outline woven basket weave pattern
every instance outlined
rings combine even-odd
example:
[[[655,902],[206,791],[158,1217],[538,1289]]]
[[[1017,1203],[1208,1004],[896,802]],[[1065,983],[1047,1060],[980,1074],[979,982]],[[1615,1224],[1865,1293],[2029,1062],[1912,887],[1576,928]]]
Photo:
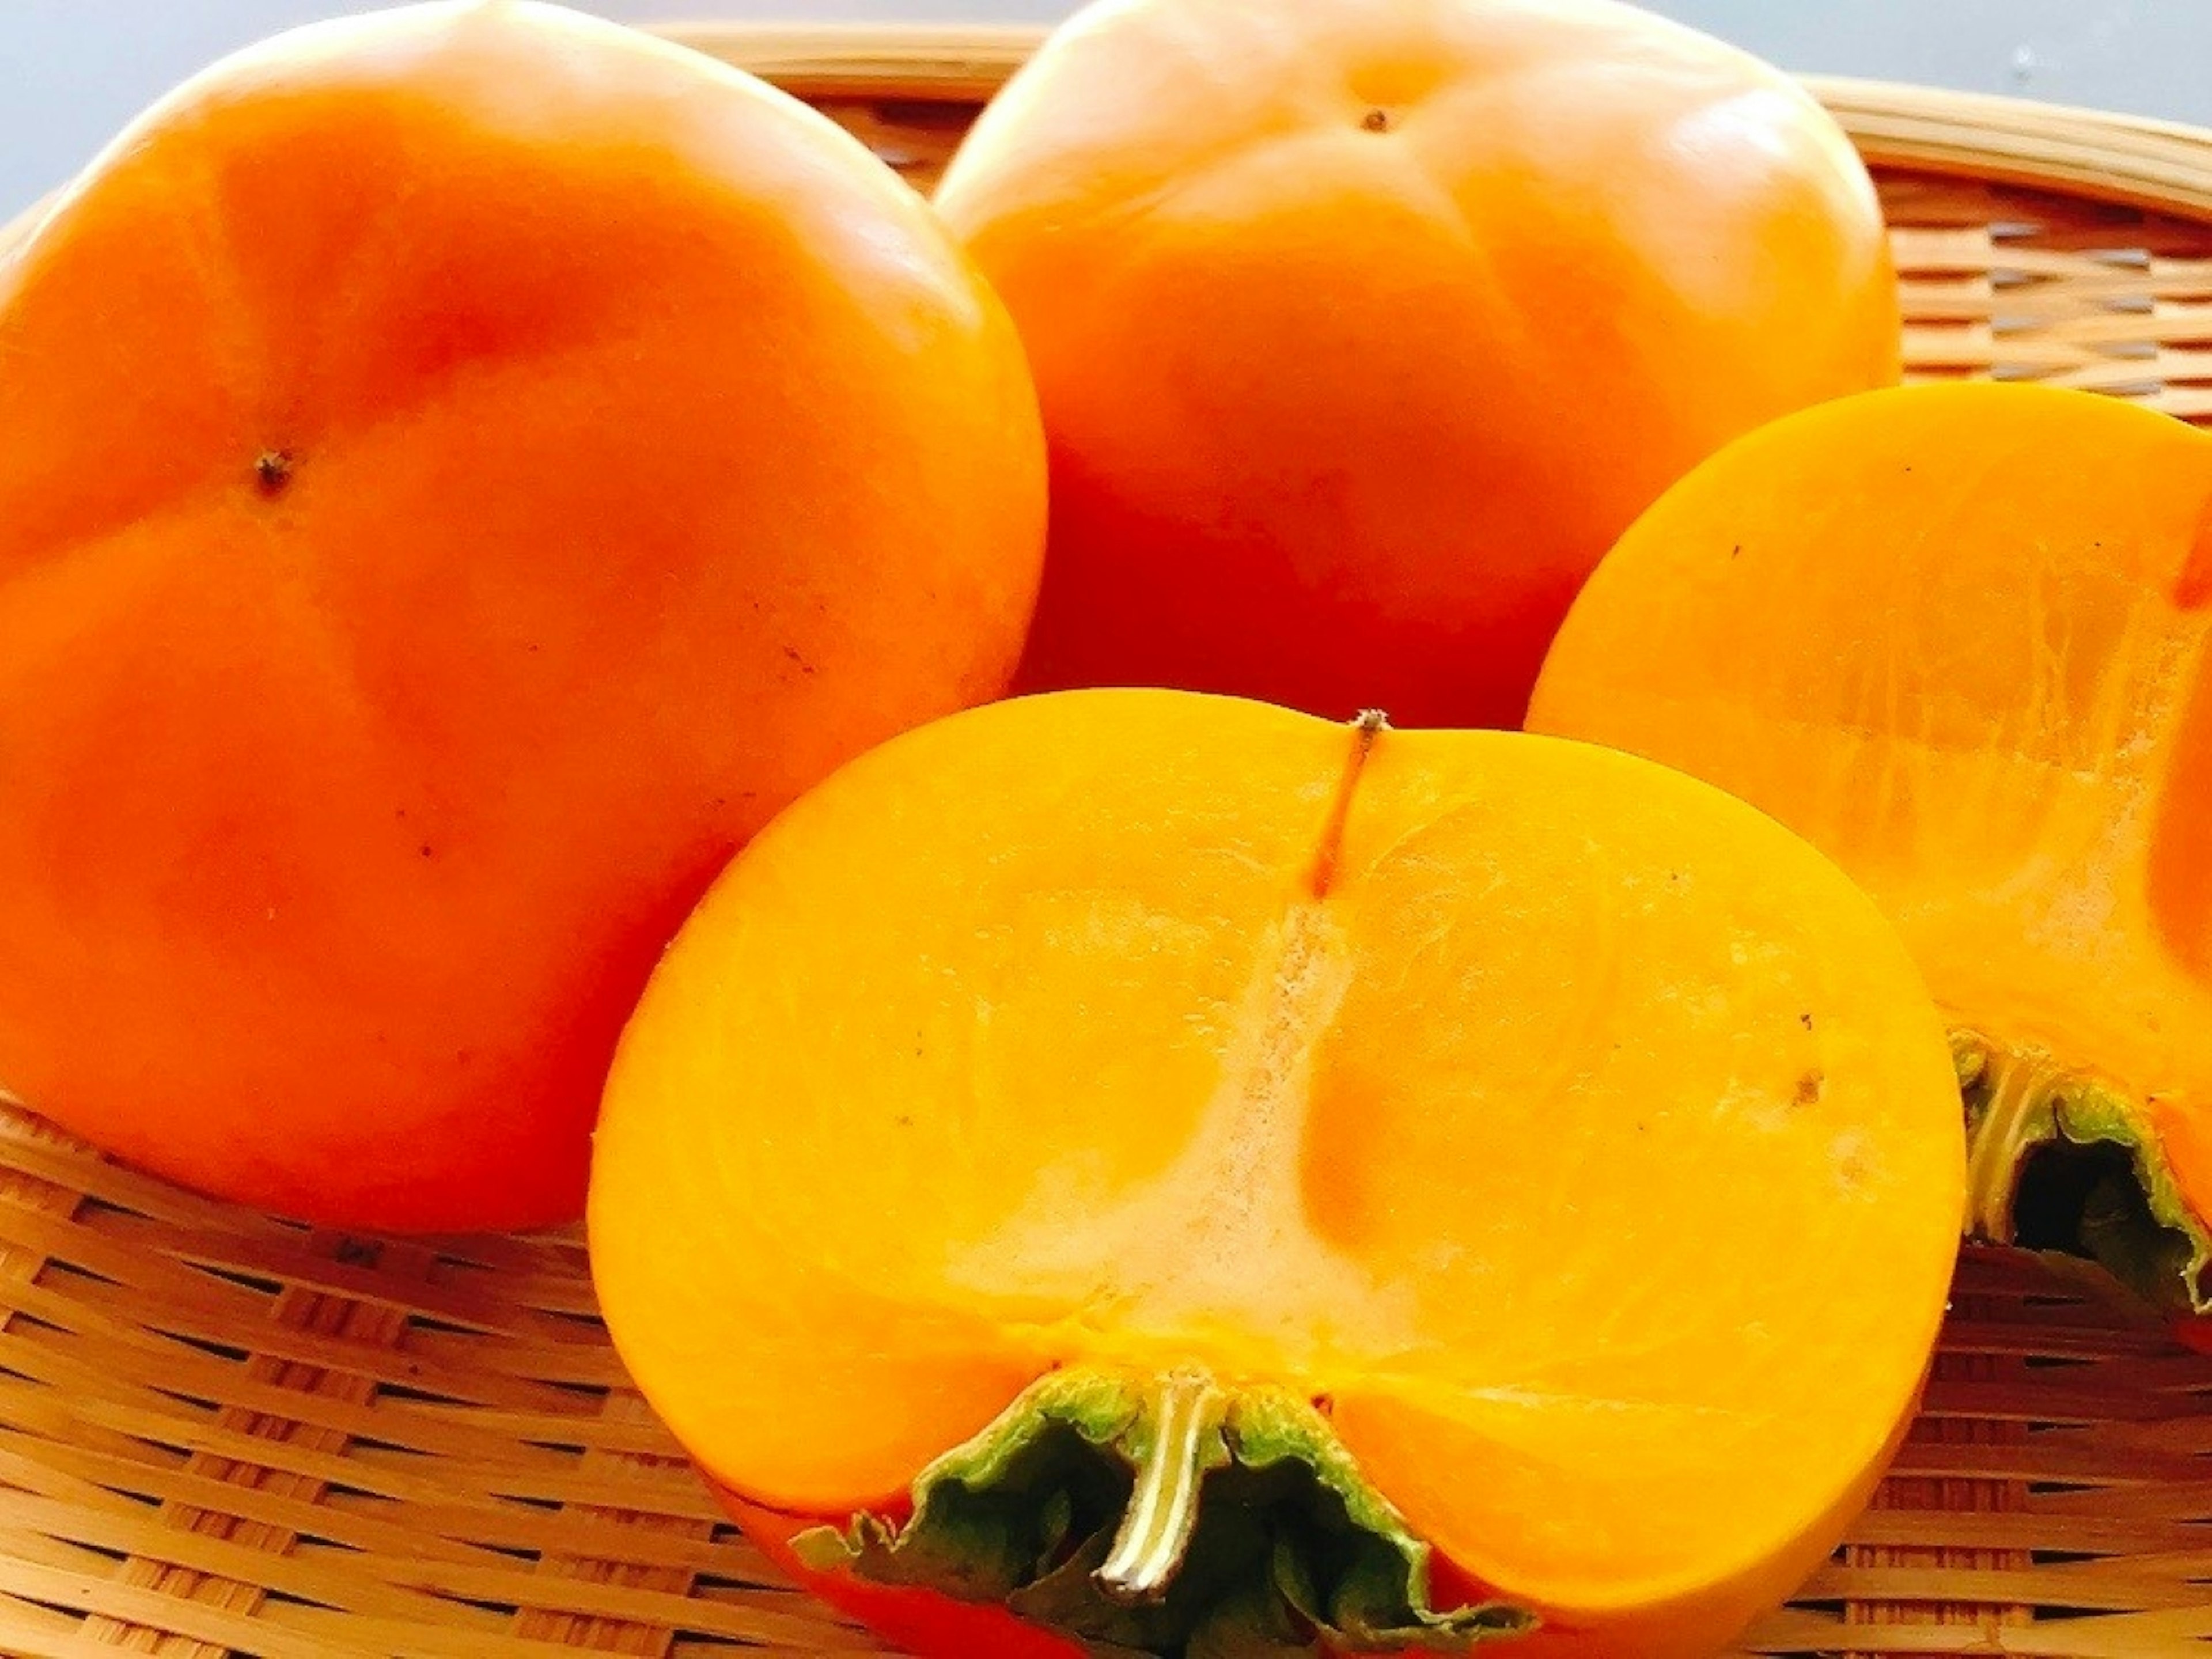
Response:
[[[201,1200],[107,1164],[26,1114],[0,1112],[0,1654],[43,1659],[121,1651],[211,1659],[237,1652],[276,1659],[515,1659],[580,1650],[633,1655],[871,1654],[876,1646],[780,1583],[726,1523],[624,1379],[595,1319],[582,1250],[574,1237],[387,1243],[314,1232]],[[2212,1362],[2074,1280],[2009,1253],[1969,1251],[1926,1408],[1881,1495],[1836,1559],[1748,1644],[1758,1652],[2002,1652],[2120,1659],[2196,1654],[2211,1634]],[[1905,284],[1906,357],[1913,375],[2036,378],[2134,397],[2191,420],[2212,417],[2212,139],[2175,128],[1914,90],[1832,82],[1817,87],[1875,162]],[[714,28],[688,38],[806,94],[925,186],[1028,38],[1013,33],[800,33]]]

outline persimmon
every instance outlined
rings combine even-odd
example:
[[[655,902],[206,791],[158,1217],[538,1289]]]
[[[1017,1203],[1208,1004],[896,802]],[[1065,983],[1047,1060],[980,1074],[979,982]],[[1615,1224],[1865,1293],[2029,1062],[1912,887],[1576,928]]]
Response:
[[[1895,932],[1836,867],[1764,816],[1698,781],[1602,748],[1513,733],[1346,727],[1264,703],[1129,689],[1022,697],[931,724],[853,761],[779,817],[718,880],[657,969],[619,1048],[599,1126],[587,1224],[601,1304],[630,1373],[757,1538],[823,1593],[926,1656],[1456,1651],[1540,1620],[1535,1642],[1575,1654],[1686,1655],[1716,1648],[1830,1550],[1900,1432],[1939,1324],[1964,1201],[1956,1090],[1942,1023]]]
[[[1517,724],[1547,643],[1583,578],[1639,510],[1719,444],[1791,409],[1897,380],[1900,314],[1883,222],[1868,173],[1838,126],[1795,82],[1710,37],[1612,0],[1120,0],[1085,9],[1048,40],[981,116],[936,191],[935,204],[1008,302],[1030,350],[1053,451],[1052,525],[1042,595],[1019,686],[1156,684],[1257,696],[1339,718],[1377,703],[1406,725]]]
[[[908,188],[823,116],[707,58],[571,12],[501,0],[399,9],[280,36],[191,81],[123,134],[0,264],[0,1081],[41,1112],[131,1160],[202,1188],[316,1220],[437,1229],[546,1223],[580,1211],[591,1119],[617,1035],[656,954],[719,866],[777,808],[840,762],[896,731],[1000,692],[1018,653],[1042,556],[1044,455],[1032,389],[1004,310]]]
[[[1533,727],[1612,743],[1695,773],[1761,806],[1828,852],[1888,908],[1955,1026],[1972,1139],[1973,1230],[1982,1237],[2092,1255],[2159,1300],[2203,1304],[2212,1189],[2212,439],[2166,416],[2085,392],[2022,385],[1929,386],[1869,394],[1789,417],[1726,448],[1671,490],[1610,553],[1560,631],[1530,710]]]

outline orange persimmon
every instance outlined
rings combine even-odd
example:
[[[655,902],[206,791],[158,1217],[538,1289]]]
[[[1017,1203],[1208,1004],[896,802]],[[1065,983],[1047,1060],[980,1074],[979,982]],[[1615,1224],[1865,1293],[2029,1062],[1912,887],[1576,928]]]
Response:
[[[828,1596],[927,1656],[1456,1651],[1540,1620],[1539,1650],[1660,1658],[1715,1649],[1831,1549],[1901,1429],[1936,1336],[1962,1213],[1963,1158],[1945,1030],[1897,934],[1840,872],[1770,819],[1698,781],[1603,748],[1511,733],[1348,727],[1243,700],[1129,689],[1020,698],[932,724],[852,762],[778,817],[718,881],[657,969],[619,1048],[597,1135],[588,1228],[601,1304],[631,1374],[757,1539]]]
[[[546,1223],[580,1210],[591,1119],[617,1034],[658,951],[722,862],[777,808],[844,759],[899,730],[998,693],[1018,656],[1042,557],[1043,447],[1012,324],[921,201],[853,139],[800,104],[702,56],[554,7],[492,0],[397,9],[287,34],[216,66],[149,111],[0,260],[0,1086],[127,1159],[208,1190],[320,1220],[436,1229]]]
[[[1972,1138],[1974,1231],[1995,1239],[2088,1253],[2155,1297],[2203,1304],[2212,1234],[2212,439],[2163,415],[2084,392],[2017,385],[1952,385],[1869,393],[1778,422],[1724,450],[1671,490],[1610,553],[1562,629],[1532,703],[1532,727],[1605,741],[1698,774],[1769,811],[1832,854],[1894,916],[1956,1029]]]
[[[1832,119],[1784,75],[1701,33],[1610,0],[1117,0],[1085,9],[1052,37],[985,112],[935,193],[936,205],[1007,301],[1030,352],[1053,452],[1052,530],[1042,594],[1020,686],[1155,684],[1259,696],[1337,718],[1378,703],[1405,725],[1516,724],[1547,641],[1583,576],[1641,508],[1720,443],[1794,408],[1897,380],[1900,318],[1883,222],[1866,170]]]

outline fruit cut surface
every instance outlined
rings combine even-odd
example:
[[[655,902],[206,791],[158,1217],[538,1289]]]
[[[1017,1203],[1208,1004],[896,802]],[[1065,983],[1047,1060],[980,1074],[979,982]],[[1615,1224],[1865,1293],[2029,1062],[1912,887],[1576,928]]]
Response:
[[[2160,1295],[2202,1296],[2205,1217],[2212,1212],[2212,440],[2171,418],[2091,394],[2023,386],[1957,385],[1872,393],[1791,417],[1731,446],[1670,491],[1608,556],[1561,630],[1533,702],[1531,727],[1610,743],[1705,777],[1771,813],[1832,854],[1897,921],[1972,1057],[1979,1228],[1997,1237],[2081,1247],[2085,1194],[2124,1237],[2095,1250]],[[2074,1176],[2073,1214],[2034,1219],[2036,1188],[2100,1145],[2144,1194]]]
[[[1940,1020],[1893,931],[1830,864],[1767,819],[1698,783],[1597,747],[1504,733],[1359,731],[1254,703],[1166,692],[1100,691],[1021,699],[939,723],[855,761],[778,819],[720,882],[662,964],[623,1042],[599,1127],[590,1220],[596,1273],[615,1340],[647,1395],[713,1476],[757,1506],[835,1519],[896,1500],[928,1461],[987,1428],[1036,1378],[1076,1365],[1144,1378],[1195,1366],[1226,1387],[1314,1401],[1366,1480],[1453,1571],[1542,1614],[1549,1638],[1692,1652],[1787,1593],[1861,1500],[1911,1402],[1939,1319],[1962,1206],[1956,1087]]]

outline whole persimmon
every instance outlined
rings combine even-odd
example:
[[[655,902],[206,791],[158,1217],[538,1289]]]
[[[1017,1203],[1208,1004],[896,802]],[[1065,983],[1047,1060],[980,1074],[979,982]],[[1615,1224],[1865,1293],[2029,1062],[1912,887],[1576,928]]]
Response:
[[[617,1031],[664,943],[716,871],[775,811],[848,757],[906,727],[999,693],[1018,656],[1042,556],[1044,455],[1034,398],[1012,324],[919,198],[827,118],[706,57],[556,8],[501,1],[403,8],[279,36],[190,81],[123,134],[0,263],[0,1079],[30,1106],[127,1159],[207,1191],[331,1223],[438,1230],[553,1222],[581,1206],[591,1119]]]
[[[1691,29],[1607,0],[1112,0],[1073,19],[1015,76],[966,139],[936,193],[937,206],[1008,302],[1027,343],[1053,450],[1052,530],[1039,614],[1019,683],[1029,689],[1147,683],[1255,696],[1338,717],[1376,704],[1408,724],[1516,724],[1549,640],[1580,583],[1622,529],[1672,481],[1729,439],[1798,407],[1898,379],[1900,329],[1894,276],[1875,192],[1844,134],[1804,90],[1773,68]]]

